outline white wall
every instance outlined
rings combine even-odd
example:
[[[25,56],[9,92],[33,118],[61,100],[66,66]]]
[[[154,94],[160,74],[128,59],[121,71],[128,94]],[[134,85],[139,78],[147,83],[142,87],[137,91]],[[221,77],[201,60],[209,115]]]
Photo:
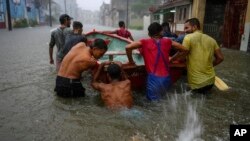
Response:
[[[243,51],[247,51],[249,39],[250,29],[250,23],[247,23],[245,24],[244,33],[241,38],[241,43],[240,50]]]
[[[184,31],[184,24],[176,24],[176,31]]]
[[[143,30],[146,31],[147,31],[148,27],[149,26],[151,22],[150,19],[151,19],[150,16],[144,16],[143,19]]]

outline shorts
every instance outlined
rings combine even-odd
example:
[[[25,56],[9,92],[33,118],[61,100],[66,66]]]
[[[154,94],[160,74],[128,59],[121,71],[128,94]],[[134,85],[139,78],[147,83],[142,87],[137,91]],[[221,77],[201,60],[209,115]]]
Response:
[[[85,89],[82,85],[80,81],[80,79],[71,79],[59,76],[57,76],[56,81],[56,85],[55,90],[58,96],[65,97],[80,97],[85,96]]]
[[[171,80],[170,76],[163,77],[154,75],[155,74],[148,74],[147,81],[147,86],[146,91],[147,99],[152,100],[150,101],[155,100],[160,100],[161,97],[166,94],[167,91],[171,84]]]

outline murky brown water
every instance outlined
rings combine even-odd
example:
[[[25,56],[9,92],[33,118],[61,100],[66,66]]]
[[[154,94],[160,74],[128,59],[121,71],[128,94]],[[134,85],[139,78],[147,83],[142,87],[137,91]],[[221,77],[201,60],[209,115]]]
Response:
[[[70,99],[65,99],[57,97],[53,92],[56,74],[54,66],[49,65],[48,53],[49,27],[36,27],[38,28],[16,29],[11,32],[4,30],[0,30],[0,114],[0,140],[7,141],[28,141],[32,140],[37,141],[50,141],[65,140],[77,141],[81,140],[88,141],[129,141],[133,135],[138,134],[141,138],[154,141],[191,141],[195,140],[218,141],[229,141],[229,124],[250,124],[250,86],[250,54],[238,51],[223,49],[225,57],[225,61],[216,68],[217,75],[225,81],[231,88],[228,92],[222,92],[215,88],[213,88],[212,94],[207,96],[195,96],[183,90],[186,84],[185,77],[176,83],[169,93],[167,98],[158,103],[150,103],[146,101],[143,92],[134,92],[136,105],[130,110],[123,110],[119,112],[111,112],[105,108],[99,98],[98,92],[92,90],[89,84],[91,78],[88,74],[82,84],[88,89],[86,98]],[[138,39],[147,33],[135,31],[134,36]],[[86,32],[93,27],[85,27]],[[94,27],[96,28],[102,29],[102,27]]]

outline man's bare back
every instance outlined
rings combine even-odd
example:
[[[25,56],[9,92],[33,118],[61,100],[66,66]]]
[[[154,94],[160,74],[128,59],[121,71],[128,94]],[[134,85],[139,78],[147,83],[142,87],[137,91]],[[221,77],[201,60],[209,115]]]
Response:
[[[127,108],[131,108],[133,104],[133,101],[131,89],[131,84],[130,80],[126,77],[125,73],[122,68],[121,65],[121,63],[110,64],[110,62],[103,62],[99,67],[94,77],[92,84],[93,88],[99,91],[100,91],[102,100],[103,100],[106,106],[110,109],[119,109],[124,107]],[[108,76],[111,82],[109,84],[103,83],[98,82],[97,80],[99,76],[101,71],[105,65],[109,65],[109,67],[107,68],[108,74]],[[123,79],[121,80],[118,78],[122,77]]]
[[[76,44],[73,48],[72,46],[72,48],[63,59],[62,62],[61,66],[56,79],[56,85],[55,90],[59,96],[66,97],[84,96],[85,94],[85,89],[82,85],[80,79],[82,71],[83,72],[94,67],[96,65],[97,59],[101,58],[105,53],[107,50],[107,46],[104,40],[102,39],[95,39],[95,40],[90,47],[87,47],[84,42]]]
[[[85,45],[85,43],[81,42],[74,46],[71,50],[64,58],[61,65],[60,69],[58,73],[58,76],[60,76],[72,79],[79,79],[81,75],[82,72],[96,65],[96,60],[90,53],[90,48]]]
[[[128,80],[113,82],[109,84],[101,83],[99,85],[99,89],[101,93],[101,96],[106,106],[111,109],[121,108],[124,107],[131,108],[133,104],[133,102],[131,90],[131,84],[130,80],[126,79]]]

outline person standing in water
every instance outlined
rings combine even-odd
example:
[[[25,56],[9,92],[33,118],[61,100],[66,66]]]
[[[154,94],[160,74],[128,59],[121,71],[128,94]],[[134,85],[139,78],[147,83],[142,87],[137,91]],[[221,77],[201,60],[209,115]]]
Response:
[[[181,51],[185,51],[188,49],[186,49],[180,44],[168,38],[163,38],[163,29],[162,27],[159,23],[155,22],[148,27],[148,34],[151,38],[143,39],[131,43],[126,46],[126,51],[129,62],[129,64],[135,64],[132,57],[132,50],[137,49],[139,48],[140,52],[144,59],[146,69],[147,73],[146,95],[149,100],[159,100],[162,96],[166,94],[168,88],[170,87],[171,81],[169,69],[169,58],[170,50],[172,46]]]
[[[71,34],[67,34],[65,39],[65,43],[63,47],[60,51],[58,55],[59,60],[62,61],[64,57],[70,50],[70,49],[78,43],[81,42],[85,42],[83,43],[87,44],[87,38],[82,34],[83,28],[83,26],[81,22],[75,21],[73,23],[73,32]]]
[[[130,108],[132,107],[133,103],[133,101],[131,89],[131,83],[124,71],[122,67],[122,66],[121,62],[103,62],[99,67],[94,76],[92,84],[92,87],[97,90],[100,91],[102,100],[103,100],[106,106],[110,109]],[[107,74],[110,81],[110,83],[106,84],[107,83],[98,82],[98,79],[100,76],[101,71],[103,70],[105,65],[108,65],[107,70]]]
[[[54,64],[53,53],[53,49],[56,44],[57,49],[56,62],[56,70],[58,71],[60,67],[61,61],[59,58],[59,54],[65,43],[65,38],[67,34],[71,34],[69,33],[73,31],[68,27],[70,27],[72,18],[68,15],[66,14],[62,14],[59,19],[61,26],[51,32],[51,36],[49,44],[49,52],[50,64]]]
[[[129,31],[125,28],[125,24],[124,21],[119,21],[119,26],[120,28],[116,30],[112,31],[103,31],[103,33],[110,34],[117,34],[117,35],[131,40],[134,41],[134,40],[130,32],[131,31]]]
[[[208,93],[213,86],[215,81],[215,74],[214,67],[222,62],[224,58],[222,53],[216,41],[211,37],[207,35],[202,33],[200,30],[200,23],[198,19],[196,18],[191,18],[186,21],[184,25],[184,29],[186,34],[184,39],[183,41],[183,45],[188,51],[188,53],[180,54],[180,56],[182,55],[186,56],[187,72],[188,82],[189,86],[193,92],[197,93],[201,93],[205,94]]]
[[[85,94],[85,90],[82,85],[80,81],[82,72],[83,72],[89,69],[93,69],[96,67],[97,63],[97,59],[98,59],[104,55],[104,54],[107,50],[107,46],[104,40],[100,39],[96,39],[90,47],[87,47],[85,43],[83,42],[76,44],[68,53],[64,58],[62,62],[61,66],[57,75],[55,91],[56,91],[58,96],[67,97],[75,97],[84,96]]]

